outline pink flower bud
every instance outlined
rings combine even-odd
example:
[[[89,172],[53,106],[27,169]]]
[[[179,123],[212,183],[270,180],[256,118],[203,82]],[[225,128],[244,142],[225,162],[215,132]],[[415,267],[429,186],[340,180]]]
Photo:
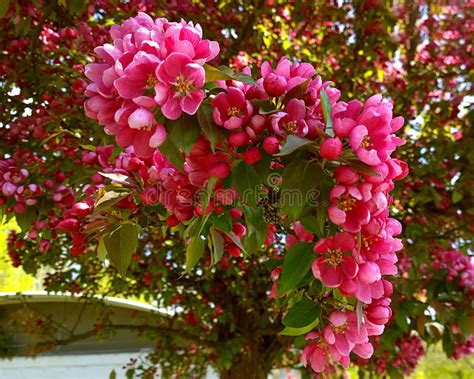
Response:
[[[17,188],[13,183],[9,182],[4,182],[2,188],[2,192],[4,196],[13,196],[15,193],[17,189]]]
[[[244,131],[238,131],[231,134],[230,134],[228,138],[228,142],[231,146],[238,147],[244,146],[244,145],[248,143],[248,136],[246,132]]]
[[[263,85],[266,92],[271,96],[278,97],[285,93],[287,85],[287,83],[286,79],[282,76],[278,75],[274,73],[270,73],[264,78]]]
[[[246,164],[251,165],[255,164],[256,163],[262,159],[262,154],[258,148],[257,147],[253,147],[244,152],[243,157]]]
[[[328,138],[324,140],[321,144],[320,149],[320,156],[323,158],[330,160],[337,159],[340,155],[342,151],[342,144],[339,138],[335,137],[333,138]]]
[[[243,214],[244,213],[240,210],[236,208],[234,208],[230,210],[230,214],[233,219],[239,219]]]
[[[231,255],[236,258],[240,257],[241,253],[241,251],[237,246],[233,244],[229,244],[226,248],[226,249],[229,253]]]
[[[366,284],[370,284],[375,282],[381,279],[381,275],[379,267],[375,262],[368,261],[363,263],[359,266],[359,270],[358,277],[361,282]]]
[[[345,185],[356,184],[359,179],[359,175],[352,169],[348,166],[340,166],[336,168],[335,173],[335,178],[337,182],[342,184]]]
[[[55,185],[53,181],[49,179],[48,179],[44,181],[44,186],[46,189],[50,189],[54,188]]]
[[[204,137],[200,136],[198,140],[192,148],[189,154],[190,157],[194,157],[206,155],[210,153],[211,152],[209,140],[208,142]]]
[[[269,136],[268,138],[267,136],[263,142],[263,148],[267,153],[271,155],[276,154],[279,150],[279,142],[277,138],[273,136]]]
[[[51,242],[49,240],[43,239],[42,239],[39,244],[38,250],[43,253],[49,250],[51,246]]]
[[[250,123],[250,127],[257,133],[262,132],[265,128],[266,118],[262,115],[255,115],[251,118]]]
[[[230,172],[230,168],[228,164],[224,162],[217,162],[210,167],[209,171],[210,175],[216,177],[220,179],[224,179],[228,176]]]
[[[88,215],[91,211],[91,206],[84,202],[81,202],[74,204],[72,208],[72,214],[78,217],[84,217]]]
[[[26,211],[26,205],[23,203],[16,203],[14,207],[14,211],[17,213],[22,213]]]
[[[58,230],[66,232],[75,232],[79,230],[80,224],[78,220],[73,218],[68,218],[58,223],[56,227]]]
[[[169,215],[171,216],[168,216],[166,221],[168,226],[171,227],[177,226],[180,222],[174,215]]]
[[[385,325],[390,319],[392,315],[392,312],[389,306],[385,305],[370,304],[367,308],[366,313],[367,319],[371,322],[377,325]]]
[[[95,163],[97,158],[97,154],[95,152],[91,151],[86,151],[82,153],[82,162],[86,164],[91,164]]]
[[[246,229],[244,225],[239,222],[234,222],[233,225],[232,231],[236,236],[241,237],[245,235],[246,233]]]

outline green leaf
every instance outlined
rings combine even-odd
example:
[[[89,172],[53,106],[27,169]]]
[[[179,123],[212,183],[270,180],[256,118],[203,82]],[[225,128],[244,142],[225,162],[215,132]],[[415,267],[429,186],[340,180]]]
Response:
[[[210,142],[212,151],[215,152],[215,148],[217,143],[222,135],[222,131],[219,127],[214,124],[212,113],[212,108],[210,104],[202,103],[197,112],[197,116],[199,124],[204,135]]]
[[[457,191],[453,191],[452,196],[452,200],[453,204],[455,204],[462,200],[463,196],[463,194]]]
[[[290,308],[282,322],[285,326],[293,328],[302,328],[312,324],[315,320],[319,319],[321,312],[320,306],[312,300],[304,298],[291,308]]]
[[[316,234],[319,238],[323,238],[325,235],[325,227],[327,219],[327,210],[329,206],[330,198],[330,192],[333,187],[333,180],[326,175],[321,182],[318,188],[319,192],[319,196],[316,208],[317,210],[317,215]]]
[[[112,370],[109,375],[109,379],[116,379],[116,374],[115,370]]]
[[[311,265],[315,258],[315,255],[313,251],[313,244],[305,242],[299,242],[291,247],[286,253],[284,259],[282,267],[282,271],[277,284],[277,294],[280,296],[295,288],[298,284],[306,275],[310,269]]]
[[[315,328],[319,323],[319,318],[317,318],[310,324],[304,327],[300,328],[285,327],[285,329],[278,334],[284,335],[291,336],[297,336],[306,334]]]
[[[86,4],[86,1],[84,0],[68,0],[68,10],[69,14],[73,15],[76,14],[82,14],[82,12]]]
[[[332,137],[334,137],[333,126],[333,122],[331,117],[332,107],[328,96],[324,88],[322,88],[320,92],[321,104],[324,116],[326,123],[326,133],[330,135]]]
[[[168,160],[177,168],[181,171],[183,171],[184,159],[182,154],[177,147],[170,138],[166,138],[166,139],[163,144],[158,147],[161,153],[165,155]]]
[[[234,244],[239,248],[243,251],[242,252],[248,255],[248,253],[242,243],[239,237],[238,237],[232,232],[228,234],[228,235],[231,239]]]
[[[138,241],[138,227],[134,224],[128,223],[124,223],[103,239],[109,258],[113,266],[123,275],[125,275],[131,260],[132,255],[136,252]]]
[[[315,234],[319,232],[318,225],[318,221],[317,217],[312,214],[309,214],[299,219],[303,227],[310,232]]]
[[[294,98],[299,99],[303,98],[306,92],[311,81],[311,78],[308,78],[308,79],[296,86],[291,89],[285,96],[282,103],[286,104],[292,99]]]
[[[287,214],[291,220],[298,219],[304,208],[309,204],[318,202],[319,191],[316,189],[324,174],[320,166],[315,162],[303,159],[294,159],[287,165],[283,171],[282,178],[282,184],[280,194],[280,205],[283,213]]]
[[[278,156],[285,156],[290,154],[299,149],[304,147],[308,147],[312,145],[315,146],[315,145],[314,141],[313,141],[303,138],[298,137],[294,135],[289,135],[285,143],[280,151],[276,154],[273,155]]]
[[[204,212],[206,211],[211,200],[214,189],[215,186],[218,181],[218,177],[210,177],[206,185],[206,189],[203,194],[203,192],[201,192],[200,201],[202,204],[202,208]]]
[[[205,63],[204,67],[206,76],[206,83],[209,82],[219,80],[235,80],[244,83],[248,84],[257,85],[256,81],[250,76],[246,74],[242,73],[236,73],[229,68],[230,67],[222,66],[216,68]]]
[[[179,119],[175,120],[171,120],[165,119],[165,125],[167,130],[168,136],[176,147],[188,154],[197,141],[201,131],[196,117],[187,115],[183,113]]]
[[[219,215],[215,215],[213,219],[214,226],[221,231],[227,234],[231,232],[232,228],[232,219],[229,213],[225,211],[225,213]]]
[[[15,212],[15,218],[18,225],[21,229],[23,233],[24,232],[28,231],[32,223],[33,223],[37,220],[38,216],[38,211],[36,207],[34,206],[27,206],[25,211],[22,213]]]
[[[380,176],[380,174],[375,171],[372,167],[372,166],[366,164],[358,160],[348,160],[348,162],[350,166],[351,167],[358,172],[362,174],[366,174],[374,176]]]
[[[1,20],[5,16],[9,9],[10,1],[8,0],[4,0],[0,1],[0,18]]]
[[[191,239],[186,249],[186,267],[185,272],[189,272],[193,268],[194,268],[202,256],[204,252],[205,247],[205,243],[203,239],[198,235]]]
[[[248,165],[242,161],[233,171],[233,184],[243,201],[248,204],[255,207],[259,189],[261,182],[259,177],[255,169],[252,165]]]
[[[206,83],[218,80],[233,80],[232,76],[231,76],[227,73],[216,68],[208,64],[205,64],[204,66],[206,79]]]
[[[97,200],[94,206],[94,213],[97,213],[101,211],[109,208],[121,200],[129,196],[129,192],[123,192],[107,191],[101,198]]]
[[[222,236],[214,229],[216,228],[212,228],[210,232],[210,233],[212,240],[212,244],[213,248],[211,251],[211,265],[215,265],[222,257],[224,252],[224,240]]]
[[[103,262],[105,259],[107,255],[107,250],[103,239],[101,239],[98,244],[97,251],[97,257]]]

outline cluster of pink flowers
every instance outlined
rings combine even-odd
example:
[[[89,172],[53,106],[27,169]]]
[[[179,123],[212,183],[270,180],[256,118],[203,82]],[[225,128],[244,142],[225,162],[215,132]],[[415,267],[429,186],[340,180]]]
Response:
[[[447,250],[440,247],[434,248],[434,261],[431,266],[434,270],[445,270],[447,273],[446,279],[449,281],[457,280],[458,284],[465,289],[470,294],[474,294],[474,262],[472,257],[467,256],[458,250]]]
[[[106,186],[104,180],[107,175],[114,180],[110,175],[122,175],[128,179],[118,182],[131,191],[114,205],[132,212],[138,208],[138,200],[146,205],[162,204],[169,212],[166,222],[170,228],[190,219],[214,212],[216,214],[224,213],[222,207],[233,205],[238,195],[234,189],[223,189],[220,180],[226,178],[230,171],[229,157],[222,152],[212,153],[208,140],[200,138],[192,149],[186,159],[183,172],[174,167],[163,154],[156,150],[151,157],[138,157],[131,146],[114,158],[112,158],[113,146],[98,147],[95,152],[89,151],[83,153],[82,160],[85,165],[100,164],[102,174],[97,173],[92,176],[92,183],[83,187],[85,198],[73,204],[63,212],[62,219],[54,226],[57,230],[69,233],[72,239],[73,247],[70,252],[75,256],[85,253],[89,237],[111,226],[114,221],[104,216],[110,209],[94,214],[94,206],[98,191]],[[245,235],[246,229],[242,222],[243,212],[234,207],[230,212],[232,220],[232,232],[239,237]],[[204,191],[207,183],[211,176],[217,179],[206,209],[202,209],[202,199],[198,191]],[[222,233],[226,249],[232,257],[240,257],[241,251],[226,233]],[[203,197],[207,192],[201,192]]]
[[[407,335],[396,341],[392,349],[390,350],[378,351],[376,356],[370,362],[366,359],[358,359],[355,363],[360,366],[364,366],[369,364],[373,364],[376,373],[380,375],[386,374],[390,366],[394,368],[404,376],[409,376],[414,371],[420,360],[424,356],[425,352],[422,341],[417,335],[411,334],[413,335]],[[377,349],[379,347],[380,337],[374,337],[374,345]]]
[[[232,230],[237,238],[246,235],[246,227],[241,223],[242,211],[231,207],[238,198],[237,192],[227,184],[225,190],[221,180],[228,178],[233,162],[241,159],[248,165],[254,165],[267,155],[271,156],[279,152],[289,136],[303,138],[313,145],[316,157],[321,160],[338,161],[334,172],[335,186],[331,189],[328,217],[340,230],[334,235],[322,238],[314,244],[315,259],[312,268],[313,276],[326,287],[336,289],[344,296],[353,297],[360,312],[349,309],[330,312],[329,323],[319,331],[312,331],[306,338],[311,341],[304,351],[303,364],[310,362],[313,370],[318,373],[329,370],[331,363],[338,362],[347,368],[350,352],[368,359],[374,351],[369,336],[379,336],[392,315],[389,298],[393,291],[392,285],[384,276],[397,274],[397,253],[402,247],[400,222],[389,218],[390,194],[395,182],[408,174],[407,164],[390,156],[404,141],[394,135],[403,125],[403,117],[393,117],[391,104],[379,95],[369,98],[366,103],[338,101],[341,93],[319,77],[311,64],[295,62],[283,57],[274,68],[268,61],[261,65],[261,76],[257,81],[217,80],[211,87],[219,86],[216,92],[205,89],[205,63],[217,56],[219,49],[217,43],[202,39],[202,30],[190,22],[171,23],[164,19],[153,20],[145,14],[141,13],[110,30],[114,45],[106,44],[95,49],[102,61],[86,65],[86,75],[92,82],[87,88],[86,114],[104,126],[106,133],[115,135],[118,146],[129,148],[116,158],[112,166],[102,165],[105,173],[120,173],[131,179],[138,176],[142,183],[134,189],[139,192],[141,202],[147,205],[161,204],[170,212],[166,222],[172,227],[204,214],[230,212],[233,221]],[[205,97],[209,97],[214,125],[223,137],[211,148],[210,142],[201,135],[188,154],[180,152],[184,167],[176,167],[155,148],[165,141],[164,118],[177,121],[184,113],[194,116]],[[104,230],[107,225],[95,222],[92,216],[84,221],[73,207],[57,228],[71,232]],[[294,220],[292,234],[287,234],[287,249],[299,241],[314,242],[314,235],[303,228],[299,220]],[[222,232],[226,248],[232,256],[240,256],[240,250],[226,232]],[[205,210],[196,198],[203,189],[213,192]],[[278,267],[272,273],[273,285],[272,296],[277,298],[276,287],[282,268]],[[277,236],[275,225],[269,225],[266,244],[271,245]],[[285,160],[275,159],[269,165],[273,169],[283,168]],[[135,203],[131,196],[117,204],[130,207]],[[91,203],[84,206],[84,215],[89,215]],[[243,74],[251,75],[249,68],[243,68]],[[327,120],[328,106],[333,110]]]
[[[216,42],[203,39],[201,26],[182,21],[178,23],[160,19],[154,20],[144,13],[139,13],[136,17],[126,20],[123,24],[112,26],[110,33],[113,39],[113,44],[105,44],[95,49],[101,62],[88,64],[84,72],[92,82],[87,88],[85,93],[89,98],[85,103],[86,114],[103,125],[107,134],[115,135],[117,143],[121,147],[133,146],[136,154],[143,157],[150,156],[155,148],[163,143],[166,137],[166,131],[162,122],[158,122],[156,117],[158,109],[166,119],[177,120],[183,112],[191,115],[195,114],[204,97],[205,72],[203,65],[214,58],[220,50]]]
[[[268,62],[264,62],[261,69],[261,77],[257,82],[257,86],[243,83],[236,81],[218,82],[219,86],[227,91],[218,94],[212,101],[214,123],[231,132],[227,136],[227,143],[234,148],[244,148],[243,158],[247,164],[255,164],[263,158],[262,150],[271,155],[277,153],[289,134],[313,140],[318,139],[324,127],[324,120],[320,100],[320,90],[325,87],[332,104],[336,103],[341,93],[336,88],[329,88],[330,82],[322,83],[320,76],[313,79],[316,70],[308,63],[292,63],[286,58],[281,58],[274,71]],[[303,99],[290,98],[280,110],[265,115],[258,105],[258,101],[270,99],[276,96],[283,98],[296,87],[304,83],[308,82]],[[249,69],[244,69],[244,73],[250,74]]]
[[[472,334],[463,342],[455,345],[453,355],[452,353],[452,358],[458,360],[456,359],[461,359],[462,357],[474,354],[474,334]]]
[[[360,330],[365,336],[381,334],[392,315],[389,296],[393,293],[392,284],[382,277],[396,274],[397,251],[402,248],[401,240],[395,237],[401,233],[401,223],[388,217],[388,207],[392,200],[388,193],[395,187],[393,181],[403,178],[407,173],[407,166],[403,163],[389,156],[403,141],[392,135],[404,125],[402,117],[392,118],[392,105],[378,96],[373,96],[362,106],[357,100],[349,103],[339,102],[334,106],[332,113],[335,137],[322,142],[332,141],[331,154],[327,159],[336,159],[342,151],[342,142],[345,138],[358,159],[372,168],[373,173],[361,174],[350,167],[343,165],[338,167],[335,172],[336,184],[330,194],[329,219],[344,230],[334,236],[320,239],[314,246],[314,252],[319,255],[312,265],[313,275],[327,287],[336,288],[345,296],[353,296],[364,305],[364,313]],[[340,350],[328,349],[333,362],[345,363],[351,350],[362,357],[356,344],[347,351],[343,355]],[[316,353],[311,361],[313,369],[318,373],[328,369],[329,359],[325,360],[326,364],[322,364],[320,355]],[[370,342],[365,341],[367,347],[361,352],[370,355],[374,352]],[[320,336],[329,347],[335,342],[324,334]],[[312,342],[307,348],[307,358],[314,351]],[[367,327],[372,333],[362,332]],[[347,328],[343,333],[351,333]],[[379,326],[373,330],[372,325]],[[333,154],[336,149],[336,145],[338,154]]]

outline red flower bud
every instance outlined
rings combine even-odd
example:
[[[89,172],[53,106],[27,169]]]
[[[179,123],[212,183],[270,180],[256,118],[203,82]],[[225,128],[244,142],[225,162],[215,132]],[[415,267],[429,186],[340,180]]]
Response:
[[[228,139],[228,143],[232,146],[236,147],[240,147],[245,145],[247,144],[249,139],[247,133],[243,131],[237,131],[229,135]]]
[[[323,158],[330,160],[337,159],[341,153],[342,151],[342,144],[339,138],[335,137],[333,138],[328,138],[324,140],[321,144],[320,149],[320,156]]]
[[[263,142],[263,148],[267,153],[271,155],[276,154],[279,150],[279,142],[277,138],[273,136],[268,136]]]
[[[264,78],[263,85],[266,92],[271,96],[278,97],[285,93],[287,85],[287,83],[286,79],[282,76],[278,75],[274,73],[270,73]]]
[[[79,230],[80,224],[78,220],[74,218],[69,218],[62,221],[57,224],[56,229],[66,232],[74,232]]]
[[[251,165],[252,165],[256,163],[262,159],[262,154],[258,148],[257,147],[253,147],[244,152],[243,157],[246,164]]]
[[[217,162],[210,167],[209,172],[210,175],[216,177],[220,179],[224,179],[228,176],[230,172],[230,168],[228,164],[224,162]]]

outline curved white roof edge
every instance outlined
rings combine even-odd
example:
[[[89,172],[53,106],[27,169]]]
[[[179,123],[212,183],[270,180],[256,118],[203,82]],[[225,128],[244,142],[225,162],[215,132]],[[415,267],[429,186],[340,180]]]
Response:
[[[24,291],[22,292],[0,292],[0,306],[10,304],[21,303],[23,298],[30,303],[55,302],[79,302],[84,299],[89,299],[80,294],[68,293],[50,293],[46,291]],[[137,301],[113,297],[101,296],[96,295],[92,298],[103,301],[107,304],[139,311],[161,313],[167,315],[163,311],[149,304],[142,303]]]

